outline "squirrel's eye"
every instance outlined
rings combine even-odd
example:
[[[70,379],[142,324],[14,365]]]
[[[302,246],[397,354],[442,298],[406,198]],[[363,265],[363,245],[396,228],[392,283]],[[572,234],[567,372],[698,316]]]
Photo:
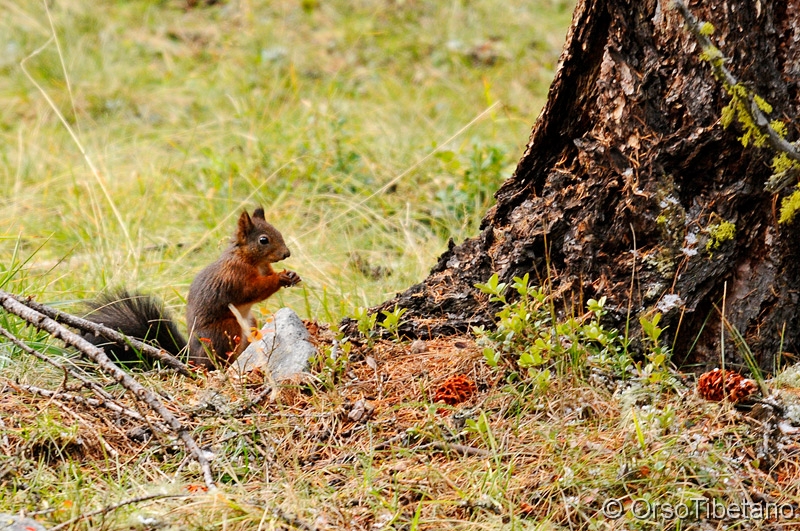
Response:
[[[261,235],[259,238],[259,243],[262,245],[267,245],[270,243],[269,238],[265,235]]]

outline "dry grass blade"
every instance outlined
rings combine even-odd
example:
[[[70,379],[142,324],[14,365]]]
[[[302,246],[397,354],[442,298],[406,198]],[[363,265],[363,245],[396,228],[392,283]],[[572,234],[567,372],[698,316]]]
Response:
[[[105,400],[109,400],[113,397],[99,384],[86,378],[77,372],[70,368],[42,353],[37,351],[26,344],[3,327],[0,327],[0,334],[2,335],[23,351],[53,366],[76,379],[86,386],[90,388],[99,396]]]
[[[63,56],[54,30],[51,37],[42,45],[22,60],[19,64],[22,71],[34,86],[38,89],[71,137],[83,156],[86,163],[89,167],[99,187],[103,192],[114,214],[125,237],[128,247],[132,251],[134,247],[128,228],[100,173],[75,132],[51,97],[29,72],[26,67],[26,61],[38,55],[48,47],[52,41],[56,42],[60,60],[63,66]],[[42,2],[46,8],[52,31],[54,29],[47,4]]]
[[[156,494],[154,495],[141,496],[110,505],[97,510],[82,514],[67,521],[52,527],[49,531],[58,531],[67,528],[80,521],[99,515],[111,512],[125,506],[144,502],[159,499],[185,498],[189,495],[178,495]]]
[[[210,489],[216,489],[210,469],[210,465],[203,452],[184,426],[161,402],[154,393],[143,386],[135,379],[115,365],[106,355],[103,350],[93,345],[80,336],[70,331],[54,320],[22,304],[10,293],[0,290],[0,304],[9,312],[23,319],[37,328],[46,331],[55,337],[75,347],[97,364],[99,368],[108,374],[124,387],[133,393],[136,398],[145,402],[151,409],[162,417],[170,428],[175,432],[200,465],[206,485]]]

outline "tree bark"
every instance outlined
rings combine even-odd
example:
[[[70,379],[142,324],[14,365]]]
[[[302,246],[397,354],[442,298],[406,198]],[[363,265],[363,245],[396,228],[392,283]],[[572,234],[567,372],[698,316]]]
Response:
[[[638,316],[660,310],[667,329],[664,340],[675,346],[673,360],[680,365],[702,368],[720,364],[723,303],[727,322],[741,334],[762,368],[772,371],[781,354],[799,350],[798,297],[800,290],[800,244],[797,227],[777,225],[776,198],[764,191],[772,152],[742,145],[736,126],[724,129],[718,121],[728,97],[699,56],[699,48],[667,0],[579,0],[546,105],[534,126],[529,142],[515,172],[496,193],[496,204],[484,219],[478,236],[446,250],[428,278],[375,309],[408,308],[402,332],[414,338],[466,332],[473,324],[491,325],[495,310],[474,286],[496,272],[504,282],[528,272],[540,283],[550,282],[558,307],[566,314],[581,314],[585,300],[607,296],[611,319],[622,329],[630,311],[630,325],[638,326]],[[774,106],[772,118],[788,121],[790,140],[798,136],[793,120],[800,112],[800,1],[722,0],[714,2],[688,2],[691,12],[717,29],[712,38],[727,58],[734,74]],[[735,239],[714,245],[713,226],[725,221],[736,224]],[[742,364],[742,346],[727,332],[726,364]]]

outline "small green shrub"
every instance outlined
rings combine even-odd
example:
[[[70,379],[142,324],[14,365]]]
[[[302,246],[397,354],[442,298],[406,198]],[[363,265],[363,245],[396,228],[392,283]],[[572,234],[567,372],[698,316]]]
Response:
[[[370,347],[374,344],[376,334],[375,329],[378,315],[375,313],[370,313],[367,307],[358,307],[355,310],[352,318],[357,321],[357,328],[361,335],[366,338],[367,342]]]
[[[583,379],[591,368],[599,369],[620,379],[637,379],[646,386],[673,386],[675,382],[670,370],[671,350],[659,342],[664,329],[658,326],[662,315],[657,313],[639,318],[643,336],[643,358],[637,362],[629,351],[627,339],[615,328],[608,328],[601,322],[606,314],[606,296],[586,302],[586,312],[581,316],[571,316],[558,320],[552,301],[543,288],[530,286],[528,275],[514,278],[511,286],[500,282],[495,273],[486,283],[475,285],[482,292],[488,294],[491,302],[499,302],[502,306],[496,314],[496,329],[488,330],[483,327],[474,327],[473,332],[482,346],[485,361],[494,368],[505,364],[524,371],[531,384],[540,391],[546,389],[553,367],[560,375],[571,374]],[[509,288],[519,296],[510,302],[507,294]]]
[[[662,315],[656,312],[650,319],[646,316],[641,316],[639,320],[646,342],[650,348],[646,351],[646,355],[648,362],[640,372],[643,377],[650,383],[673,382],[669,372],[668,364],[671,358],[671,350],[660,343],[659,338],[664,330],[658,326]]]
[[[402,316],[409,310],[406,308],[399,308],[396,304],[393,311],[384,310],[381,312],[384,316],[384,320],[379,323],[380,326],[388,331],[393,336],[396,341],[400,342],[399,328],[402,323]]]
[[[528,273],[523,278],[515,277],[511,287],[519,297],[513,302],[509,302],[506,297],[507,284],[500,283],[495,273],[486,283],[475,285],[480,291],[489,295],[492,302],[499,302],[503,305],[497,313],[497,328],[491,332],[479,326],[473,330],[484,346],[484,357],[491,366],[496,367],[505,359],[512,362],[522,369],[526,369],[529,377],[538,379],[539,373],[554,365],[561,374],[571,369],[575,374],[583,374],[588,364],[599,365],[611,368],[619,376],[627,376],[633,365],[627,354],[624,340],[616,329],[606,329],[600,321],[605,314],[605,296],[598,300],[590,299],[587,303],[588,314],[580,318],[570,317],[560,322],[555,319],[555,311],[548,296],[542,288],[530,286]]]

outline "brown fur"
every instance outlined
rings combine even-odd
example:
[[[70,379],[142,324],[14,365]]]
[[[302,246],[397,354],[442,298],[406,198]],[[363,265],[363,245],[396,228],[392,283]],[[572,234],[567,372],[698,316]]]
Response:
[[[300,277],[293,271],[274,272],[271,264],[289,257],[290,253],[279,231],[265,221],[263,208],[257,208],[251,216],[246,211],[242,213],[230,245],[219,259],[200,272],[191,285],[187,304],[187,327],[189,331],[189,359],[198,365],[211,368],[228,366],[249,344],[248,336],[255,321],[249,312],[252,305],[266,299],[282,287],[292,286],[300,282]],[[90,320],[104,324],[129,336],[151,342],[177,356],[183,355],[185,342],[160,301],[148,295],[129,293],[123,290],[102,297],[88,304]],[[137,354],[127,352],[124,345],[117,345],[101,337],[92,339],[102,345],[110,355],[123,362],[132,362]],[[241,324],[230,307],[235,308],[242,318]]]
[[[209,368],[229,365],[249,344],[248,335],[255,322],[249,310],[252,305],[266,299],[283,287],[292,286],[300,282],[300,277],[293,271],[274,272],[271,264],[290,257],[290,253],[280,232],[265,220],[263,208],[257,208],[251,217],[246,211],[240,215],[236,233],[230,245],[219,259],[200,272],[191,285],[188,297],[187,314],[187,325],[189,332],[189,359],[195,363]],[[230,305],[235,306],[248,326],[243,327],[231,309]]]

